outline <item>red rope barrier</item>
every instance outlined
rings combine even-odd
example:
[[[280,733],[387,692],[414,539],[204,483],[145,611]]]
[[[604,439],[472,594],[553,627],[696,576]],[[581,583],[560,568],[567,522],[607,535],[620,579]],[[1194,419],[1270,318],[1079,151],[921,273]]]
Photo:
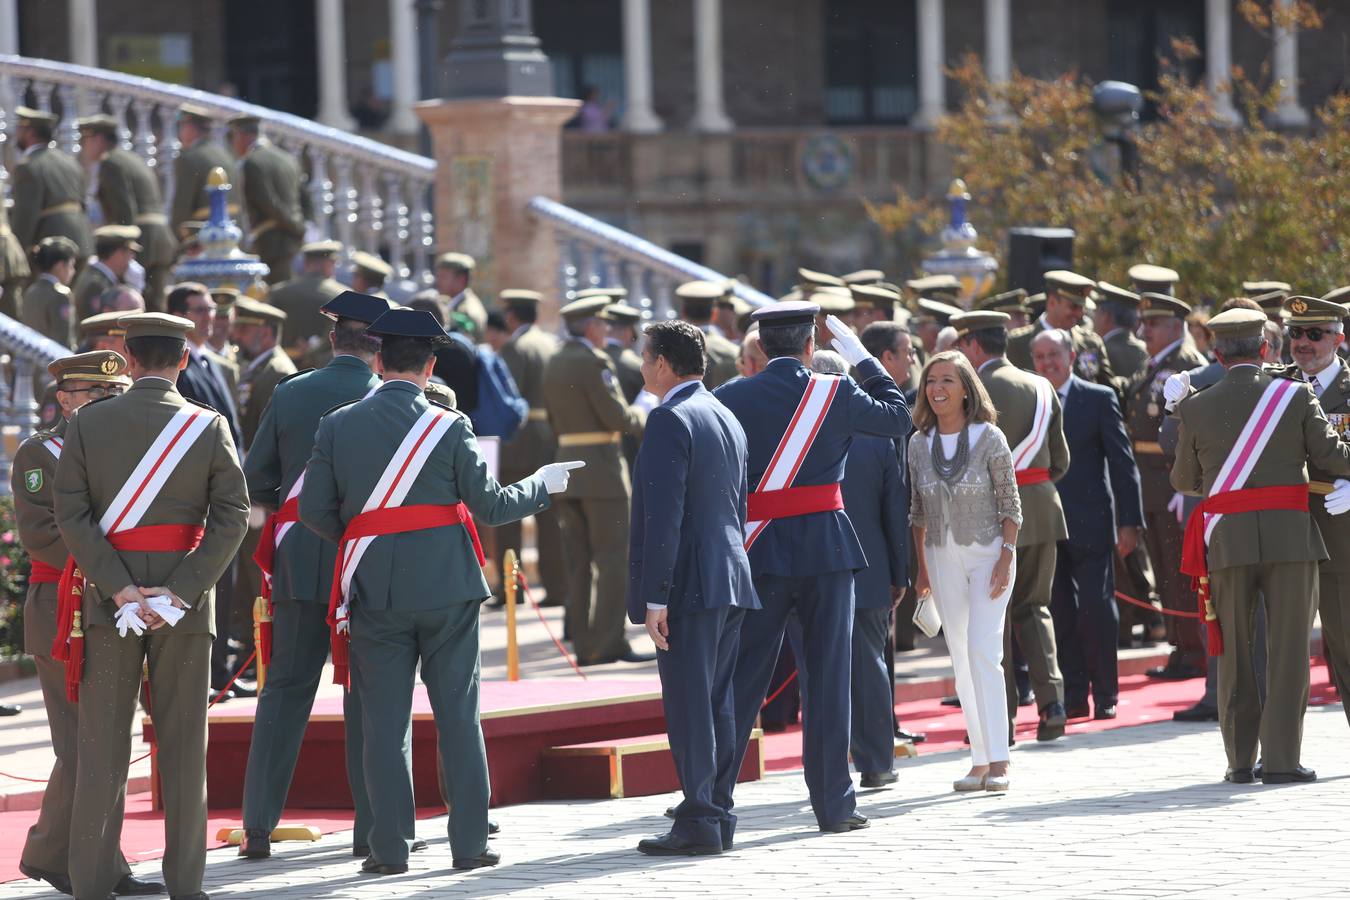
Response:
[[[783,683],[768,696],[761,705],[761,709],[765,708],[779,696],[797,677],[798,672],[796,669],[785,679]]]
[[[517,577],[526,599],[534,609],[550,638],[576,674],[584,680],[588,680],[586,675],[577,664],[561,642],[554,634],[545,617],[539,604],[533,597],[523,571],[517,570]]]
[[[1157,607],[1149,603],[1144,602],[1116,590],[1115,595],[1116,599],[1124,601],[1132,605],[1152,611],[1181,618],[1199,619],[1202,615],[1197,611],[1175,610]]]

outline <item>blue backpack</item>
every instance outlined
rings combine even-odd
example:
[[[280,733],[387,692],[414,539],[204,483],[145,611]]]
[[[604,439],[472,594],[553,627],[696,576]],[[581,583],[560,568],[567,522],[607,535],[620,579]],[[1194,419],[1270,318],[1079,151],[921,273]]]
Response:
[[[475,347],[478,363],[477,406],[470,415],[477,436],[494,436],[505,442],[513,436],[527,416],[529,407],[521,395],[508,368],[490,347]]]

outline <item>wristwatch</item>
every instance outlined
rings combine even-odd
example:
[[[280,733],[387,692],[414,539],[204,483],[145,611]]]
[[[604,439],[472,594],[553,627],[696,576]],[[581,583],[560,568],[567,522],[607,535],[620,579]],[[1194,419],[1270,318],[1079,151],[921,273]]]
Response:
[[[1005,549],[1015,554],[1016,545],[1005,541],[1002,544],[1002,549]]]

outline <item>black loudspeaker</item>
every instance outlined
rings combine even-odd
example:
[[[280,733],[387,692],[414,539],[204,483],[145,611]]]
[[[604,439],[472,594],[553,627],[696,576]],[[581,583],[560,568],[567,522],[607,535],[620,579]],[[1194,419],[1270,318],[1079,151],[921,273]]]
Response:
[[[1075,233],[1071,228],[1017,227],[1009,231],[1008,274],[1007,290],[1022,288],[1032,295],[1044,290],[1044,272],[1072,268]]]

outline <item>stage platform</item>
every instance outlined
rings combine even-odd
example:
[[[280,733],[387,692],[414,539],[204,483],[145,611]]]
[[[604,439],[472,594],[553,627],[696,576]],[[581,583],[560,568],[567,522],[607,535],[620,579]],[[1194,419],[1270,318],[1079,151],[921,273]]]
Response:
[[[495,806],[527,802],[548,797],[541,757],[547,748],[591,742],[665,734],[665,726],[658,678],[584,680],[572,678],[482,682],[480,706]],[[286,804],[288,808],[350,808],[352,803],[345,771],[344,730],[341,696],[321,696],[315,702]],[[208,718],[208,806],[213,809],[238,808],[242,803],[243,780],[257,701],[235,700],[211,709]],[[440,804],[436,764],[437,741],[431,708],[423,684],[415,687],[412,736],[414,790],[419,807]],[[147,739],[152,739],[153,725],[148,719],[144,726]]]

